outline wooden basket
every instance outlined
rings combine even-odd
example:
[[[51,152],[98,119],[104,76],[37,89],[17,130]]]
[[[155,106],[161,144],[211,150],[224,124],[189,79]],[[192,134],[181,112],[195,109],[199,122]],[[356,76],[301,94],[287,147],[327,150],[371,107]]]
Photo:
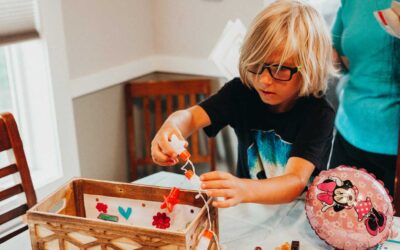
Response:
[[[202,233],[209,225],[206,208],[202,199],[195,199],[196,191],[182,190],[179,197],[180,203],[201,208],[197,216],[183,232],[168,231],[160,229],[140,227],[93,219],[85,218],[84,194],[88,194],[159,202],[163,202],[163,195],[169,195],[170,188],[150,186],[84,179],[79,178],[71,181],[27,212],[27,217],[33,249],[70,249],[106,250],[113,249],[117,250],[124,249],[156,249],[169,250],[194,249]],[[218,236],[218,218],[217,209],[211,206],[211,198],[207,198],[210,210],[212,229]],[[215,240],[208,249],[216,249]]]

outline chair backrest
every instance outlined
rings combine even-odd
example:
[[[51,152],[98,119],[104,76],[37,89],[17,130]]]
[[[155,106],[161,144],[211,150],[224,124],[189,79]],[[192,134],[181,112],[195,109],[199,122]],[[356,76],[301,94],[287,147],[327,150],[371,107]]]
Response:
[[[0,116],[0,152],[11,150],[13,151],[15,162],[0,169],[0,180],[5,177],[19,172],[21,183],[8,188],[0,192],[0,202],[21,193],[25,193],[26,199],[26,204],[23,204],[4,213],[0,214],[0,225],[1,225],[20,216],[25,214],[27,210],[37,203],[36,196],[32,183],[21,139],[18,130],[17,125],[12,114],[10,113],[2,113]],[[6,235],[0,237],[0,244],[9,239],[26,230],[28,227],[26,225],[15,230],[8,231]]]
[[[137,170],[137,166],[153,165],[150,149],[151,141],[158,130],[166,118],[173,112],[179,109],[183,109],[196,104],[201,100],[210,95],[211,91],[211,79],[191,79],[189,80],[169,80],[138,82],[132,81],[125,86],[126,108],[126,119],[127,125],[129,154],[131,169],[131,179],[134,180],[138,177]],[[209,163],[211,170],[215,170],[215,143],[214,139],[207,139],[201,130],[192,134],[189,140],[189,149],[191,153],[191,161],[194,163]],[[141,153],[137,150],[139,147],[137,141],[144,142]],[[139,122],[142,122],[141,128],[137,128]],[[144,138],[136,138],[141,135]],[[136,130],[140,129],[140,133]]]
[[[396,211],[396,216],[400,216],[400,130],[399,132],[398,151],[396,167],[395,181],[394,186],[394,207]]]

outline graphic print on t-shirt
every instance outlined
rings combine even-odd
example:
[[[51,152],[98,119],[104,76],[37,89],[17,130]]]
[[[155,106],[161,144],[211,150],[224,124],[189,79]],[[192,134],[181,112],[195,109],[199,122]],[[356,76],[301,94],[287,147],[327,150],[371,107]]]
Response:
[[[263,179],[283,175],[286,164],[288,160],[292,144],[283,140],[274,130],[265,131],[257,130],[253,130],[252,135],[254,141],[249,147],[247,151],[248,159],[249,172],[252,179]]]

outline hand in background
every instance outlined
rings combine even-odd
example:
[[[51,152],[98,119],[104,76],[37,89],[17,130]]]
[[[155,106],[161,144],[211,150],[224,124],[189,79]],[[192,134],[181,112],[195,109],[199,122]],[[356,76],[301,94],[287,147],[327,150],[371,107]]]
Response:
[[[154,164],[155,163],[162,166],[173,166],[179,162],[177,153],[173,149],[170,144],[170,139],[174,133],[180,140],[185,140],[185,148],[188,144],[185,139],[182,135],[179,129],[172,125],[165,123],[160,129],[155,136],[151,144],[151,153]]]
[[[339,55],[339,53],[335,50],[337,49],[333,49],[333,58],[335,62],[338,66],[338,67],[343,69],[345,71],[349,71],[350,63],[347,57]]]
[[[201,188],[205,190],[208,196],[213,197],[224,197],[226,200],[217,201],[213,201],[212,205],[218,208],[225,208],[229,207],[234,206],[244,201],[248,192],[246,184],[244,180],[225,172],[214,171],[212,172],[206,173],[200,176],[200,179],[202,183]]]

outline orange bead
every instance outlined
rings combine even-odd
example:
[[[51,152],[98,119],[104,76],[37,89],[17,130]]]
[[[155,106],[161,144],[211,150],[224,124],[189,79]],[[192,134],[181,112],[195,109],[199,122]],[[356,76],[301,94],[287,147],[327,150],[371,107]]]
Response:
[[[203,234],[203,236],[211,240],[213,237],[213,233],[211,231],[207,230],[205,230]]]
[[[181,160],[186,162],[188,159],[189,161],[189,159],[191,155],[187,150],[184,151],[179,154],[179,156]]]
[[[185,174],[186,178],[189,180],[193,177],[194,173],[192,170],[188,170]]]

